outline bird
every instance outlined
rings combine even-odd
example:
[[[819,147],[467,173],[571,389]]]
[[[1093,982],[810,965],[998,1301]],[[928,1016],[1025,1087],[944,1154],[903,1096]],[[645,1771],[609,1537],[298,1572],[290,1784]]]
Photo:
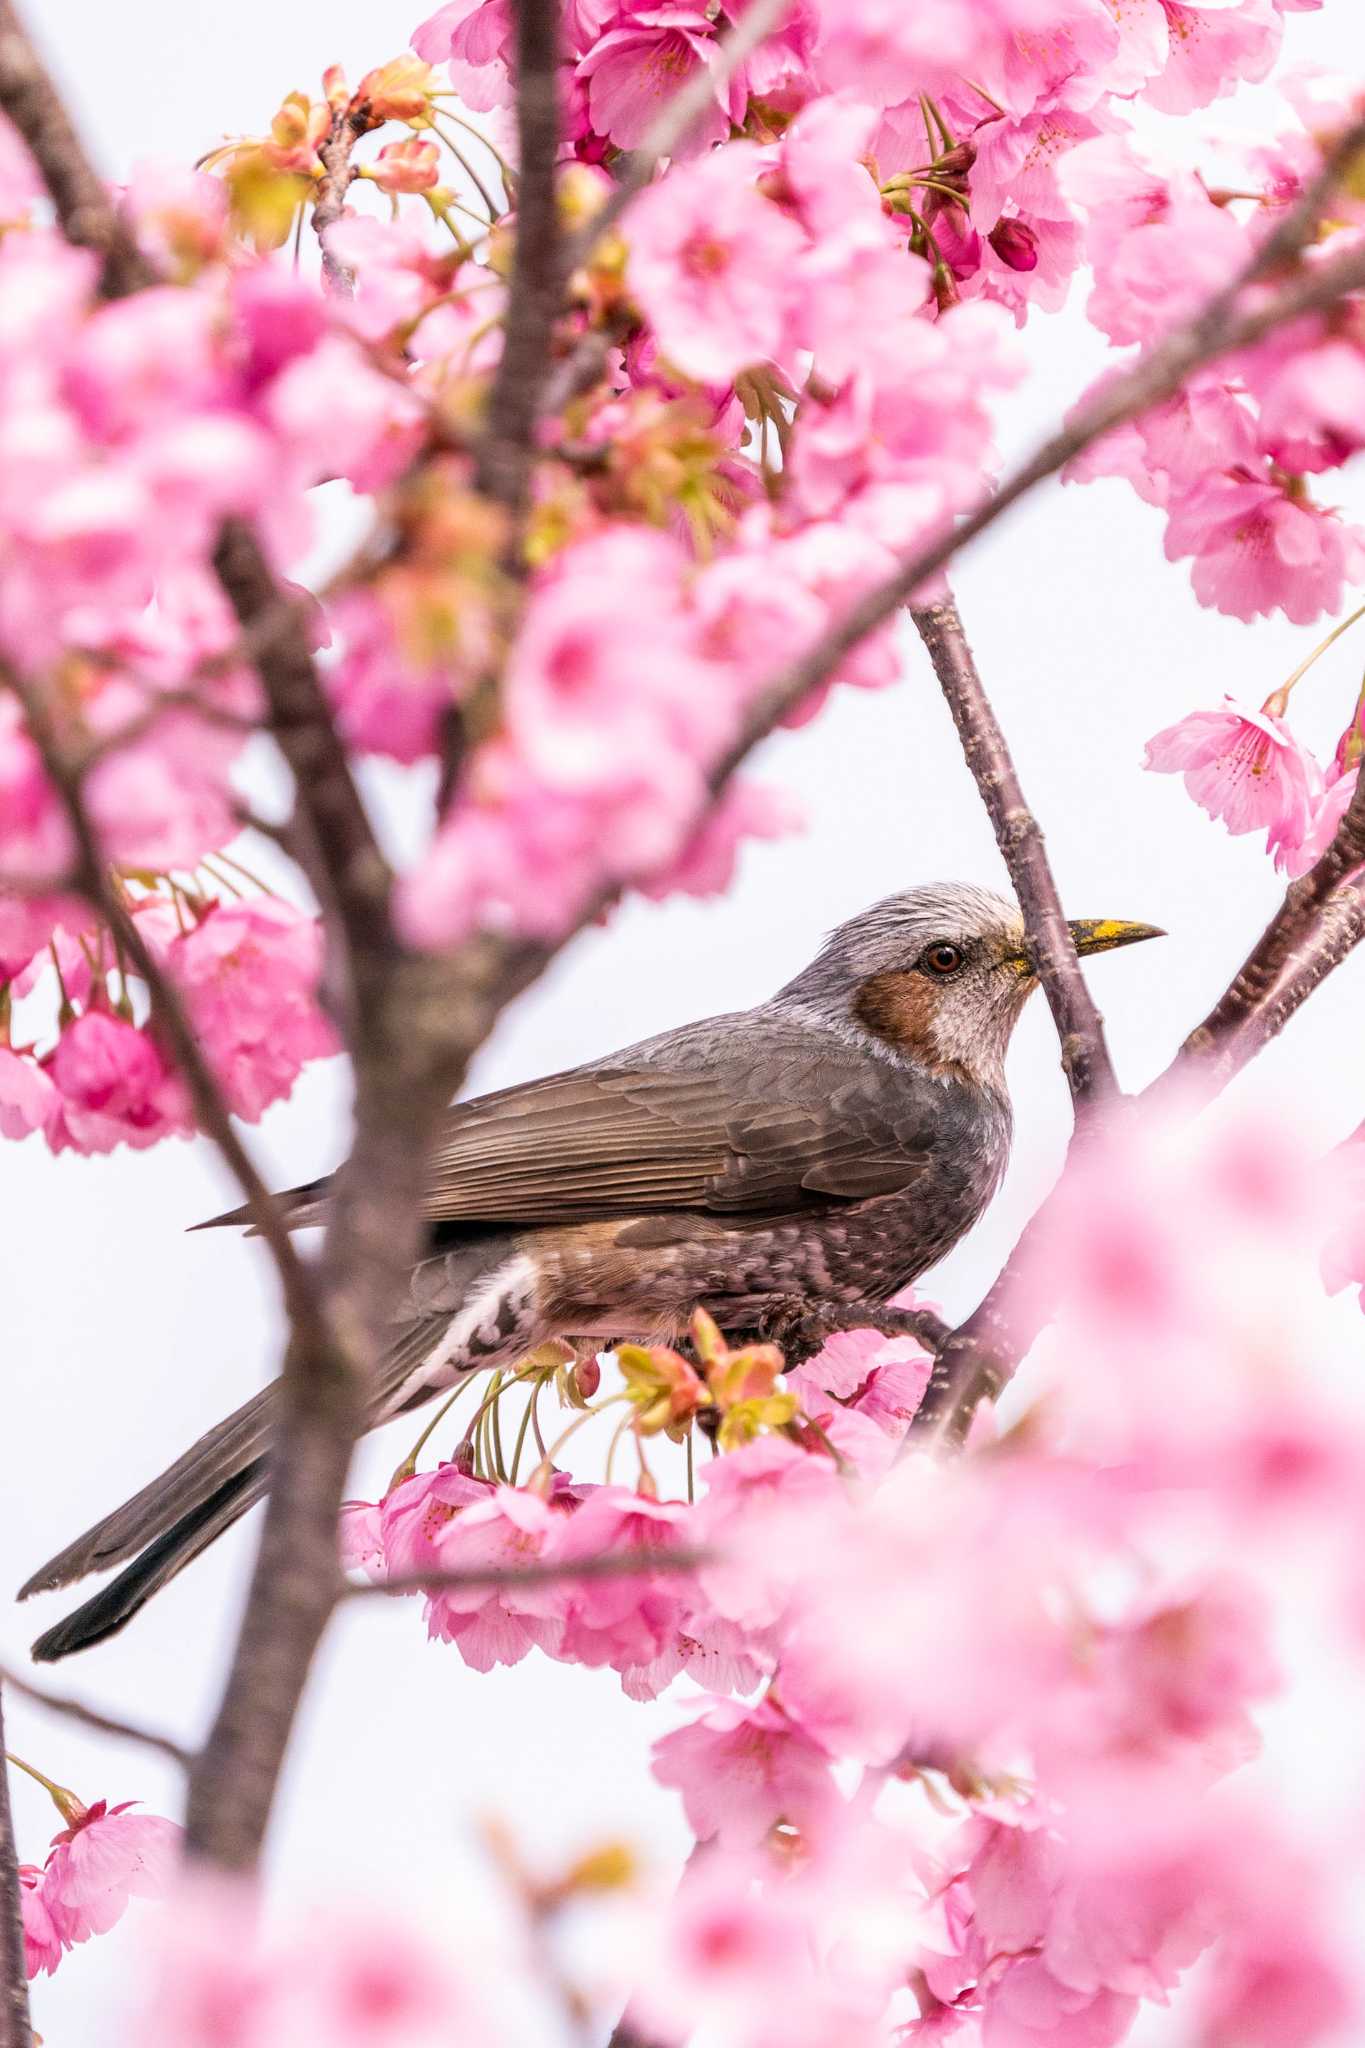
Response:
[[[375,1376],[369,1428],[423,1404],[469,1373],[512,1365],[554,1337],[597,1346],[673,1339],[703,1305],[724,1333],[766,1333],[794,1305],[828,1327],[887,1326],[887,1303],[936,1264],[983,1215],[1007,1166],[1013,1126],[1004,1063],[1013,1028],[1039,979],[1016,904],[975,884],[945,883],[902,889],[836,927],[812,962],[756,1008],[686,1024],[584,1065],[451,1106],[433,1150],[424,1200],[427,1237]],[[123,1565],[113,1581],[35,1641],[34,1658],[52,1662],[109,1637],[264,1494],[278,1380],[208,1432],[160,1476],[52,1558],[21,1587],[20,1599]],[[1110,919],[1071,922],[1077,953],[1088,955],[1163,935],[1152,925]],[[329,1182],[324,1177],[274,1198],[290,1229],[326,1223]],[[194,1228],[250,1223],[243,1208]]]

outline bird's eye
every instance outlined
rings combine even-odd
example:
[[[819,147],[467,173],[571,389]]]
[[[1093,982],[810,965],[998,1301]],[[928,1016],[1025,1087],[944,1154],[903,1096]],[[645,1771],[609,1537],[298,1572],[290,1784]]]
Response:
[[[964,952],[954,944],[945,941],[935,943],[928,947],[921,957],[919,964],[929,973],[939,978],[954,974],[964,963]]]

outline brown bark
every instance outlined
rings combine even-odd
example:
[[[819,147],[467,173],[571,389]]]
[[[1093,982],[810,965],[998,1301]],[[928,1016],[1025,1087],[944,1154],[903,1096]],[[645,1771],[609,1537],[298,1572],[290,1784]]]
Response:
[[[1102,1018],[1086,985],[1047,855],[1042,830],[1027,804],[1005,738],[982,685],[954,600],[950,597],[911,613],[932,662],[955,723],[967,763],[986,809],[1024,917],[1027,940],[1058,1031],[1062,1063],[1077,1109],[1095,1097],[1115,1093],[1117,1085],[1104,1035]]]
[[[18,1859],[10,1799],[8,1768],[4,1759],[5,1750],[3,1700],[0,1695],[0,2048],[31,2048],[32,2038],[18,1868]]]

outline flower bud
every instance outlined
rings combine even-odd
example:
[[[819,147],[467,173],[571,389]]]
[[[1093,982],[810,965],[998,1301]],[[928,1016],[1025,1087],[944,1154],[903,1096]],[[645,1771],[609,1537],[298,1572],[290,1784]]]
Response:
[[[1014,217],[1002,217],[988,235],[989,243],[1001,261],[1016,272],[1030,272],[1038,266],[1038,247],[1036,232],[1024,222]]]
[[[581,1401],[586,1403],[595,1397],[599,1389],[601,1380],[601,1368],[597,1357],[593,1355],[576,1362],[570,1376],[574,1391]]]
[[[368,174],[385,191],[391,194],[415,194],[435,187],[439,176],[439,156],[434,142],[414,136],[383,146]]]
[[[311,103],[305,93],[295,92],[288,95],[272,119],[270,137],[262,145],[261,154],[274,171],[308,174],[314,169],[318,146],[328,133],[331,121],[330,109],[324,102]]]
[[[412,53],[407,53],[367,73],[361,80],[356,93],[357,102],[366,103],[366,111],[374,125],[390,119],[409,122],[423,118],[428,109],[434,78],[432,67]]]

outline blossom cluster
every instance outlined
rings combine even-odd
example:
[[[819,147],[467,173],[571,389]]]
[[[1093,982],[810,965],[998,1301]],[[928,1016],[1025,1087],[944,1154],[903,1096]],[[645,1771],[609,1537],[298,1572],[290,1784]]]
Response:
[[[209,905],[181,952],[199,1011],[217,1013],[237,935],[288,1024],[207,1048],[240,1114],[256,1115],[331,1038],[297,1003],[310,941],[271,913],[233,908],[200,869],[232,841],[262,706],[253,659],[214,572],[223,521],[248,520],[310,630],[340,731],[353,751],[460,770],[395,899],[404,938],[437,947],[490,927],[558,938],[623,885],[711,893],[728,881],[740,841],[790,831],[797,817],[782,793],[737,783],[709,810],[711,780],[773,685],[863,595],[988,491],[994,465],[992,403],[1018,375],[1009,326],[1059,304],[1082,264],[1093,271],[1090,315],[1117,346],[1149,343],[1247,263],[1355,108],[1346,89],[1302,87],[1291,126],[1225,175],[1213,159],[1199,178],[1155,166],[1133,140],[1136,104],[1187,115],[1270,70],[1292,0],[943,0],[928,10],[877,0],[804,0],[735,68],[722,55],[739,10],[578,0],[562,9],[560,217],[579,259],[566,283],[524,523],[480,488],[479,436],[500,354],[516,220],[511,23],[505,0],[451,0],[414,31],[414,53],[283,101],[264,132],[212,150],[199,172],[141,165],[120,197],[159,283],[112,304],[101,299],[97,259],[44,224],[34,169],[12,137],[4,147],[0,354],[0,659],[38,695],[117,883]],[[1356,451],[1361,360],[1354,307],[1297,325],[1193,380],[1180,398],[1101,445],[1084,473],[1121,469],[1165,514],[1171,556],[1193,555],[1198,596],[1247,618],[1275,607],[1304,622],[1334,608],[1361,563],[1359,536],[1309,488]],[[183,1093],[98,920],[74,904],[70,821],[19,695],[0,690],[0,1125],[89,1148],[184,1130]],[[593,240],[592,222],[671,91],[710,72],[714,102],[613,230]],[[322,484],[369,509],[371,535],[318,600],[287,583],[317,532]],[[22,1039],[8,1020],[47,947],[91,989],[90,1014],[68,987]],[[879,688],[899,666],[886,631],[846,654],[837,678]],[[310,278],[282,250],[317,205],[328,275]],[[1313,254],[1359,230],[1348,194]],[[1323,789],[1305,847],[1346,792]]]
[[[1029,1407],[1013,1419],[979,1416],[965,1456],[946,1462],[902,1453],[931,1361],[913,1340],[847,1330],[787,1373],[769,1345],[732,1348],[702,1316],[687,1348],[622,1346],[617,1384],[591,1359],[539,1355],[484,1395],[453,1456],[421,1472],[409,1458],[382,1499],[349,1506],[341,1533],[346,1564],[423,1600],[428,1633],[479,1671],[539,1654],[616,1675],[631,1698],[667,1696],[676,1724],[654,1744],[655,1777],[677,1793],[697,1845],[674,1896],[646,1890],[604,1940],[578,2002],[628,1997],[627,2029],[651,2040],[723,2039],[732,2048],[861,2048],[956,2039],[965,2048],[1115,2048],[1146,2008],[1176,2002],[1174,2040],[1326,2048],[1359,2026],[1365,1991],[1347,1908],[1360,1869],[1354,1830],[1315,1829],[1259,1766],[1262,1709],[1294,1684],[1293,1629],[1304,1620],[1365,1677],[1359,1549],[1365,1406],[1321,1282],[1365,1279],[1339,1218],[1360,1213],[1356,1153],[1324,1163],[1266,1123],[1231,1117],[1206,1131],[1179,1120],[1116,1131],[1068,1181],[1018,1285],[1054,1313],[1048,1339],[1024,1370]],[[253,1976],[233,1945],[194,1936],[197,1907],[174,1938],[176,1996],[186,2010],[260,2009],[254,2041],[275,2042],[274,2000],[314,1996],[298,1975]],[[519,1484],[520,1451],[542,1427],[529,1405],[509,1467],[490,1410],[555,1383],[572,1420]],[[615,1413],[641,1473],[634,1483],[586,1478],[561,1460],[597,1411]],[[470,1969],[442,1989],[448,2026],[488,1984]],[[661,1461],[691,1440],[701,1486],[668,1486]],[[371,2033],[350,2017],[356,2043],[388,2042],[379,2000]],[[208,2039],[189,2016],[169,2031],[175,2048]],[[523,2021],[507,2038],[558,2039],[552,2023]],[[407,1995],[420,2002],[434,1980],[419,1955]],[[1348,1807],[1354,1762],[1337,1762]]]

